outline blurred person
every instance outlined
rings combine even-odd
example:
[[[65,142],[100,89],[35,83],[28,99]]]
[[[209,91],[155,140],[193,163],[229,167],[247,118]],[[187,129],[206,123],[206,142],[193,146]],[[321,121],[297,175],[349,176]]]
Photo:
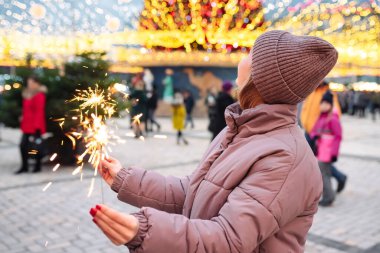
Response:
[[[42,85],[38,77],[34,76],[30,76],[27,80],[27,87],[23,90],[22,95],[23,100],[22,105],[22,110],[21,127],[22,135],[20,147],[22,162],[21,168],[14,174],[19,174],[28,172],[28,159],[30,156],[29,152],[33,149],[37,150],[37,154],[33,155],[35,162],[34,168],[32,172],[36,173],[41,171],[41,166],[42,152],[41,148],[42,143],[42,139],[41,135],[46,132],[45,108],[47,87]]]
[[[174,94],[173,77],[174,71],[173,70],[168,68],[168,69],[164,70],[166,75],[162,82],[163,86],[164,86],[163,99],[165,102],[170,103],[172,102]]]
[[[210,145],[196,170],[189,176],[182,178],[171,176],[163,176],[154,171],[134,167],[124,168],[116,159],[109,157],[101,162],[100,173],[104,179],[118,195],[119,200],[141,208],[138,212],[128,215],[105,205],[98,205],[90,209],[90,213],[96,226],[116,245],[126,245],[132,253],[153,252],[157,253],[178,252],[216,253],[289,252],[304,252],[306,238],[316,212],[322,191],[322,179],[318,164],[301,131],[297,124],[296,111],[297,105],[309,95],[336,64],[338,53],[332,45],[325,41],[316,37],[296,36],[284,31],[271,31],[263,34],[257,39],[249,55],[241,60],[238,66],[237,84],[239,88],[239,102],[229,106],[225,112],[227,126]]]
[[[346,91],[340,91],[342,92],[337,92],[338,100],[341,109],[341,113],[343,114],[346,114],[348,111],[348,92]]]
[[[380,92],[373,92],[371,95],[371,101],[370,110],[372,115],[372,119],[375,123],[376,119],[376,113],[378,112],[380,115]]]
[[[366,110],[368,107],[370,102],[370,98],[367,92],[365,91],[363,91],[358,93],[357,102],[356,106],[359,118],[365,118],[366,116]]]
[[[213,125],[215,122],[217,112],[216,108],[216,104],[217,90],[215,89],[209,89],[208,91],[207,89],[207,94],[205,100],[205,104],[207,108],[208,118],[209,120],[208,129],[212,134]],[[212,142],[212,139],[211,140]]]
[[[216,98],[216,111],[215,118],[213,122],[210,122],[210,127],[212,134],[212,141],[226,126],[225,114],[225,109],[230,105],[234,103],[235,101],[232,95],[233,84],[229,81],[225,81],[222,86],[222,91],[218,93],[217,97]]]
[[[358,113],[359,101],[361,92],[360,91],[356,91],[353,96],[353,103],[354,107],[353,108],[353,114],[351,115],[356,115],[357,111]]]
[[[328,82],[324,80],[318,87],[315,91],[311,93],[305,101],[302,106],[301,119],[301,125],[305,131],[305,136],[307,141],[315,154],[316,152],[316,145],[315,141],[310,136],[310,134],[317,121],[320,116],[320,106],[323,95],[328,91],[330,91]],[[338,184],[337,188],[337,192],[341,192],[345,187],[347,180],[347,175],[346,175],[334,166],[332,166],[331,169],[333,177],[337,180]],[[337,113],[340,117],[341,111],[339,103],[338,98],[335,92],[332,92],[333,96],[333,111]]]
[[[153,85],[153,89],[152,90],[151,95],[148,99],[147,103],[148,111],[148,117],[147,124],[148,122],[149,126],[147,126],[148,131],[153,131],[153,126],[155,125],[157,129],[158,133],[160,131],[161,127],[161,125],[156,121],[155,117],[155,113],[158,106],[158,97],[157,86],[155,85]]]
[[[186,117],[185,128],[187,128],[187,125],[190,124],[190,126],[193,130],[194,126],[194,123],[192,115],[195,104],[194,98],[191,92],[187,90],[186,89],[183,93],[185,107],[186,109]]]
[[[149,99],[152,95],[154,88],[153,81],[154,83],[154,76],[151,71],[150,69],[144,69],[143,77],[143,81],[145,85],[145,90],[147,94],[147,96]]]
[[[310,134],[311,139],[316,140],[317,153],[317,157],[323,180],[323,191],[322,200],[318,203],[322,206],[331,206],[335,198],[335,192],[332,188],[331,179],[332,173],[331,169],[333,163],[337,161],[338,157],[340,144],[342,139],[342,128],[340,122],[339,115],[333,111],[333,94],[329,91],[327,91],[322,98],[320,106],[320,116],[317,121]]]
[[[319,117],[320,113],[320,103],[323,96],[329,89],[329,83],[325,80],[323,80],[316,90],[311,93],[303,103],[302,107],[301,116],[301,122],[304,129],[307,135],[309,134],[317,121]],[[338,98],[335,92],[333,92],[334,110],[341,116],[341,109],[339,103]]]
[[[356,93],[354,89],[352,88],[351,88],[348,93],[348,111],[349,115],[353,116],[354,114],[355,116],[355,102],[354,104],[355,93]]]
[[[172,103],[172,109],[173,113],[172,118],[173,127],[177,132],[177,144],[180,145],[181,141],[186,145],[188,145],[188,141],[184,138],[183,134],[182,130],[183,131],[185,127],[186,113],[186,108],[185,108],[183,95],[179,92],[174,93],[174,99]]]
[[[143,81],[142,76],[143,75],[140,74],[136,75],[134,80],[132,84],[133,86],[131,93],[129,97],[130,98],[132,102],[132,106],[130,112],[132,123],[133,131],[134,129],[135,138],[139,138],[139,137],[143,136],[143,129],[145,129],[146,125],[148,109],[147,104],[147,98],[146,93],[144,89],[145,85]],[[136,118],[139,117],[139,122],[135,121],[134,119]]]

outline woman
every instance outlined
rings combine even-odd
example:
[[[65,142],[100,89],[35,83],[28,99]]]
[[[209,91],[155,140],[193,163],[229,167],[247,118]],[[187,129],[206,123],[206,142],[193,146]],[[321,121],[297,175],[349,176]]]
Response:
[[[177,132],[177,143],[179,146],[181,141],[186,145],[188,145],[188,141],[184,138],[182,131],[184,130],[185,126],[186,115],[186,111],[184,103],[184,99],[181,93],[180,92],[176,92],[174,96],[174,99],[172,103],[172,107],[173,115],[172,117],[173,127]]]
[[[331,181],[333,163],[336,162],[339,152],[339,148],[342,138],[342,130],[338,114],[333,111],[333,94],[328,90],[323,96],[320,103],[320,115],[315,125],[310,134],[311,139],[315,141],[317,148],[317,156],[323,179],[323,197],[319,204],[322,206],[331,206],[335,198],[335,193],[332,188]]]
[[[305,136],[311,148],[315,151],[316,147],[315,141],[310,137],[311,132],[317,121],[320,116],[321,111],[320,111],[322,99],[325,93],[330,91],[329,87],[329,83],[327,81],[323,81],[316,90],[311,93],[304,102],[302,106],[301,119],[301,124],[305,131]],[[332,164],[331,169],[332,176],[337,180],[337,193],[340,193],[345,187],[347,180],[347,176],[339,170],[334,166]],[[332,103],[333,109],[337,114],[339,118],[341,114],[341,108],[339,102],[338,97],[336,93],[331,93],[333,97]]]
[[[172,102],[174,94],[173,77],[174,71],[171,69],[166,69],[165,72],[166,75],[162,82],[163,86],[164,86],[163,99],[165,102],[170,103]]]
[[[23,100],[22,115],[21,125],[22,135],[20,146],[22,161],[22,167],[14,174],[19,174],[28,172],[28,161],[30,149],[38,149],[38,147],[42,142],[41,135],[46,132],[45,111],[45,103],[46,99],[45,94],[47,89],[41,83],[37,77],[32,76],[27,79],[27,88],[22,93]],[[37,151],[33,156],[36,162],[33,171],[35,173],[41,171],[41,165],[42,153]]]
[[[137,168],[123,169],[120,163],[113,158],[102,161],[102,175],[121,200],[141,208],[140,212],[130,215],[123,214],[101,204],[90,210],[93,220],[109,239],[118,245],[126,244],[132,252],[203,252],[232,252],[236,253],[269,252],[303,252],[307,233],[317,210],[322,188],[321,174],[316,160],[301,131],[297,125],[296,112],[296,104],[305,99],[318,85],[334,66],[337,60],[337,53],[333,46],[325,41],[315,37],[295,36],[283,31],[271,31],[259,36],[250,54],[239,63],[237,84],[240,89],[239,102],[228,107],[225,113],[227,126],[210,145],[199,165],[192,175],[185,178],[165,177],[153,172]]]
[[[213,121],[210,125],[210,129],[212,130],[212,140],[215,139],[218,134],[227,126],[226,121],[224,113],[227,107],[235,102],[234,97],[233,99],[232,94],[233,84],[229,81],[225,81],[222,86],[222,91],[218,93],[217,97],[216,98],[216,113],[214,123]]]

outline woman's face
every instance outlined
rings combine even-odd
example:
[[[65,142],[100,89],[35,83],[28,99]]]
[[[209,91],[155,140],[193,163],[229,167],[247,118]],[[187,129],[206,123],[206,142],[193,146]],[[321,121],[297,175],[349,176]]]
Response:
[[[320,111],[323,113],[330,112],[332,109],[332,105],[330,103],[323,101],[322,101],[320,105]]]
[[[243,88],[243,87],[246,83],[250,75],[251,69],[251,52],[248,56],[243,58],[238,65],[238,75],[236,81],[236,83],[239,89]]]
[[[31,78],[30,77],[27,81],[27,85],[28,89],[35,90],[37,90],[39,88],[40,84]]]

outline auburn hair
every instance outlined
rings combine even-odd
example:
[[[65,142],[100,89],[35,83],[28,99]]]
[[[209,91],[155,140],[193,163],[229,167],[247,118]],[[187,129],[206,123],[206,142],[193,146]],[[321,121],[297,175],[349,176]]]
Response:
[[[253,80],[252,76],[250,76],[247,81],[246,83],[240,91],[239,89],[238,98],[241,109],[245,110],[246,109],[252,108],[260,104],[263,104],[264,102],[257,89],[253,81]]]

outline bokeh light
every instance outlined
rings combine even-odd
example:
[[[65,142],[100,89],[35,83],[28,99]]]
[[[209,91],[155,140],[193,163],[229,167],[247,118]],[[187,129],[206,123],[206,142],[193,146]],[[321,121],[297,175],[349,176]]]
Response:
[[[122,66],[190,65],[197,66],[235,66],[240,59],[247,54],[258,36],[266,30],[277,29],[287,30],[296,34],[319,36],[329,41],[338,49],[340,56],[338,65],[330,75],[335,76],[360,75],[380,75],[380,5],[379,0],[360,0],[356,1],[340,0],[284,0],[280,1],[236,0],[224,1],[183,0],[169,1],[147,0],[124,0],[102,1],[93,0],[79,1],[64,1],[60,0],[50,1],[37,0],[32,2],[17,0],[8,1],[0,0],[0,64],[5,65],[19,65],[27,53],[33,54],[35,60],[48,67],[54,67],[74,54],[86,51],[106,51],[116,70],[123,70]]]

